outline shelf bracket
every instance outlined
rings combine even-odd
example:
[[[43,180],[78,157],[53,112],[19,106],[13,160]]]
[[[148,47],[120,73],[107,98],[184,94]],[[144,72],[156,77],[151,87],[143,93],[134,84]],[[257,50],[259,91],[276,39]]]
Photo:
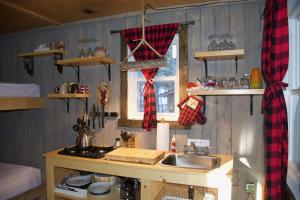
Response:
[[[23,59],[24,67],[28,74],[30,75],[34,75],[34,58],[32,57],[24,57]]]
[[[88,98],[82,98],[80,99],[85,105],[85,112],[88,113]]]
[[[67,99],[62,99],[65,104],[66,104],[67,108],[67,113],[69,113],[69,107],[70,105],[69,98],[65,98]]]
[[[250,95],[250,114],[252,117],[253,113],[253,95]]]
[[[80,70],[79,66],[70,66],[75,72],[77,76],[77,82],[80,83]]]
[[[204,103],[203,106],[203,113],[205,116],[206,110],[206,96],[202,96],[203,102]]]
[[[236,73],[236,77],[238,74],[238,58],[239,57],[235,56],[235,61]]]
[[[105,66],[107,70],[108,80],[111,81],[111,65],[109,64],[104,64],[104,66]]]
[[[58,59],[59,60],[62,60],[63,58],[63,54],[54,54],[55,66],[56,66],[59,73],[63,73],[63,65],[61,65],[57,64]]]
[[[203,61],[204,61],[205,69],[205,78],[209,77],[208,76],[208,72],[206,71],[208,71],[207,66],[207,59],[204,58]]]

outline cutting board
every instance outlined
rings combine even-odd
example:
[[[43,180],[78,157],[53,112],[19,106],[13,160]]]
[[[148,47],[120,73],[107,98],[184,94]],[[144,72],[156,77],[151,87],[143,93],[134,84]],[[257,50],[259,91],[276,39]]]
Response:
[[[127,148],[121,148],[123,147],[119,148],[106,154],[105,157],[106,159],[111,160],[120,161],[137,163],[148,164],[152,165],[156,163],[161,159],[163,158],[165,153],[164,151],[152,150],[145,149]]]

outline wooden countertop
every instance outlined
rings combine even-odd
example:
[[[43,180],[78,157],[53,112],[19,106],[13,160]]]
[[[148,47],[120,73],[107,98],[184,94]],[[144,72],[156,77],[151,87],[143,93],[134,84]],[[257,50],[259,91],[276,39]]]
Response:
[[[142,164],[125,162],[106,160],[105,158],[99,159],[95,159],[62,155],[56,153],[61,150],[56,150],[45,154],[47,166],[61,167],[65,168],[72,169],[87,171],[98,173],[103,173],[118,176],[130,177],[135,178],[145,179],[153,181],[158,181],[175,183],[211,187],[217,187],[221,183],[223,182],[219,180],[223,177],[229,179],[231,178],[230,172],[231,172],[233,164],[233,159],[232,155],[223,155],[219,154],[214,156],[221,158],[221,163],[220,167],[212,170],[195,169],[172,167],[168,167],[160,165],[159,162],[153,165]]]

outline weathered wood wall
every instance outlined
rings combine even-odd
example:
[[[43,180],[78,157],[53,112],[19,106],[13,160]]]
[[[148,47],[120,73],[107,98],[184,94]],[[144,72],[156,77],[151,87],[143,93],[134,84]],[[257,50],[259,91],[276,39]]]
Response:
[[[67,57],[77,57],[80,48],[103,46],[109,48],[109,54],[118,61],[120,60],[120,38],[119,34],[110,35],[110,31],[139,26],[140,22],[140,16],[132,15],[123,16],[100,20],[70,24],[59,27],[47,28],[0,37],[0,82],[33,82],[40,85],[42,95],[46,98],[48,93],[53,91],[56,84],[66,81],[76,81],[75,72],[70,68],[64,68],[64,73],[60,75],[54,67],[52,57],[35,58],[36,71],[34,76],[28,76],[23,68],[22,59],[17,57],[17,53],[30,51],[42,43],[63,40],[68,51]],[[234,166],[233,193],[233,199],[244,199],[246,195],[244,191],[246,182],[262,183],[263,161],[263,143],[261,105],[261,97],[254,97],[254,116],[249,115],[250,97],[208,97],[206,110],[207,122],[204,126],[196,125],[189,131],[172,130],[171,134],[177,134],[177,145],[180,149],[186,142],[188,138],[203,138],[210,139],[213,153],[233,154],[235,158]],[[206,50],[209,43],[208,37],[212,34],[230,33],[238,48],[244,48],[246,53],[245,58],[239,62],[238,77],[250,72],[253,66],[260,66],[261,24],[262,3],[258,1],[249,3],[202,7],[153,13],[149,14],[150,24],[156,24],[176,22],[183,22],[187,20],[195,20],[196,24],[188,28],[188,73],[190,81],[204,77],[204,66],[193,58],[194,51]],[[70,100],[70,114],[66,113],[66,108],[64,102],[57,100],[47,100],[47,106],[40,110],[5,112],[0,112],[0,161],[36,166],[44,170],[43,153],[59,148],[74,144],[76,135],[72,129],[77,117],[83,114],[83,102]],[[91,93],[95,97],[95,85],[102,81],[107,81],[106,69],[102,66],[81,69],[81,83],[88,83]],[[116,120],[110,119],[105,122],[106,129],[97,130],[97,136],[93,143],[103,145],[111,145],[119,135],[121,128],[117,126]],[[112,67],[112,101],[107,107],[108,111],[119,112],[121,98],[119,93],[120,81],[120,72],[119,65],[115,63]],[[219,61],[217,62],[209,62],[209,75],[224,76],[235,76],[235,65],[233,61]],[[156,132],[147,133],[140,129],[132,129],[132,132],[137,134],[138,147],[149,148],[155,148],[156,138]],[[84,44],[79,43],[79,38],[97,38],[99,42]],[[238,160],[243,157],[248,159],[250,168]],[[94,97],[89,100],[90,107],[95,101]]]

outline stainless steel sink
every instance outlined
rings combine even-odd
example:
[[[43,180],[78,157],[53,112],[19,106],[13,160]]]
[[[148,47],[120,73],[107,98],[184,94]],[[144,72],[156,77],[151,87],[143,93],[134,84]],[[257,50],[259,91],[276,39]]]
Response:
[[[205,169],[209,169],[210,170],[216,168],[220,166],[220,158],[213,156],[198,155],[182,154],[170,154],[160,161],[160,164],[164,166],[169,166],[185,168]]]

